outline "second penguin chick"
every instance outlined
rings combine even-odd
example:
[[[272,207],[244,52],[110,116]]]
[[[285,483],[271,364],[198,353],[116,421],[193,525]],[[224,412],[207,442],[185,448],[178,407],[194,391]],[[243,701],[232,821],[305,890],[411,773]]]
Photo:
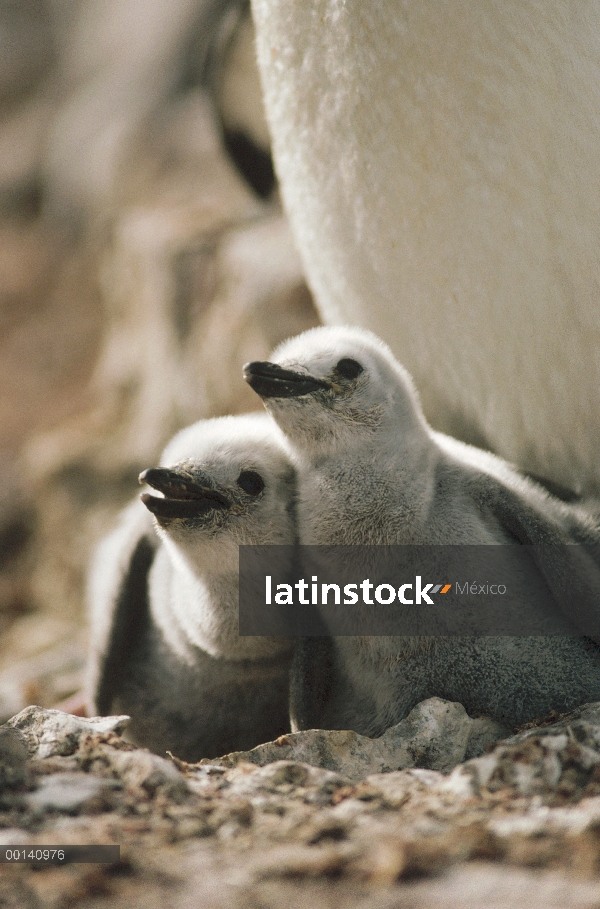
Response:
[[[546,618],[558,610],[565,634],[440,636],[339,636],[328,642],[307,639],[297,648],[292,681],[292,717],[297,727],[349,728],[375,737],[402,719],[420,701],[433,695],[462,703],[472,716],[487,714],[511,727],[600,698],[600,649],[587,635],[600,636],[600,604],[597,597],[600,566],[574,543],[591,544],[598,553],[600,526],[592,510],[559,501],[498,457],[433,431],[425,421],[412,380],[385,344],[368,331],[345,327],[320,327],[290,340],[275,350],[272,362],[248,363],[245,376],[292,444],[298,470],[298,523],[300,543],[330,546],[501,544],[514,572],[535,546],[552,546],[552,562],[538,563],[534,552],[526,567],[528,585],[516,606],[525,616],[537,615],[543,630]],[[549,593],[554,576],[573,587],[591,580],[585,596],[552,599]],[[530,550],[521,550],[516,544],[529,544]]]
[[[245,544],[294,544],[296,536],[294,511],[295,477],[280,430],[265,414],[204,420],[179,432],[164,450],[160,467],[147,469],[139,477],[152,489],[123,511],[120,527],[99,546],[91,575],[89,589],[92,627],[89,689],[94,712],[130,714],[129,734],[135,743],[160,753],[169,750],[188,761],[251,748],[289,730],[288,686],[291,643],[285,638],[240,637],[238,633],[238,546]]]

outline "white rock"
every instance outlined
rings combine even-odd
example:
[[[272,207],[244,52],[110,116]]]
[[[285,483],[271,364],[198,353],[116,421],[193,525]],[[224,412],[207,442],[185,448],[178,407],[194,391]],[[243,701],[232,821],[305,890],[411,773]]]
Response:
[[[92,734],[106,735],[110,733],[120,734],[128,724],[129,716],[119,716],[81,718],[56,710],[30,706],[9,720],[6,725],[17,729],[23,736],[26,741],[30,758],[42,759],[56,755],[70,755],[76,751],[82,736]]]
[[[218,761],[225,766],[234,766],[243,761],[263,765],[282,759],[302,762],[337,772],[354,781],[361,780],[368,775],[418,766],[447,773],[467,756],[473,731],[478,745],[498,738],[506,731],[499,724],[484,718],[470,719],[462,705],[437,698],[430,698],[417,705],[404,720],[387,730],[380,738],[372,739],[349,730],[312,730],[284,735],[275,741],[261,745],[248,752],[231,753]]]
[[[77,813],[85,807],[86,803],[92,801],[116,788],[120,788],[121,784],[117,781],[88,774],[76,773],[58,773],[43,777],[39,788],[26,796],[25,801],[27,806],[36,814],[42,814],[48,811],[55,811],[68,814]]]

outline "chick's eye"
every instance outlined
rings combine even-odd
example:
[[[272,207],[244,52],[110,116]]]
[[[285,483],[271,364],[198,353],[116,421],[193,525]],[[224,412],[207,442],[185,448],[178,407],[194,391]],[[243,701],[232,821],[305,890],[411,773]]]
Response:
[[[355,378],[363,371],[363,367],[356,360],[349,358],[342,358],[337,364],[335,368],[338,374],[346,378],[351,379]]]
[[[263,479],[258,472],[250,470],[246,470],[241,472],[237,480],[237,483],[240,488],[250,495],[255,496],[264,490],[265,484]]]

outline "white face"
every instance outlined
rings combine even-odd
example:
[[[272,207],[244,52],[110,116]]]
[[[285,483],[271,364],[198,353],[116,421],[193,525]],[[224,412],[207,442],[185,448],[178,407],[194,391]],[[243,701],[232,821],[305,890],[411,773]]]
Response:
[[[199,567],[218,568],[224,559],[237,561],[237,546],[244,544],[292,544],[295,540],[295,523],[293,511],[295,491],[295,476],[281,433],[265,414],[202,421],[182,431],[169,443],[161,459],[161,467],[147,470],[140,476],[152,489],[141,498],[153,514],[159,535],[167,542],[171,542]]]
[[[311,330],[285,343],[274,351],[270,363],[289,372],[289,376],[268,368],[269,364],[249,364],[246,368],[246,379],[262,398],[267,409],[296,448],[308,450],[313,455],[330,453],[345,445],[367,445],[375,434],[399,424],[405,433],[425,425],[416,393],[409,375],[395,360],[386,345],[369,332],[343,327],[325,327]]]

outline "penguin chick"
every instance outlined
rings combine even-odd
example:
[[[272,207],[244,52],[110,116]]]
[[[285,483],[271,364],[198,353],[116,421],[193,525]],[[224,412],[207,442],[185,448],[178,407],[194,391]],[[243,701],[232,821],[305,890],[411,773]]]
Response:
[[[144,470],[139,479],[152,489],[123,511],[120,526],[99,546],[89,582],[92,651],[89,669],[89,690],[94,713],[129,713],[131,740],[158,752],[169,750],[188,761],[251,748],[289,730],[288,684],[291,643],[285,638],[243,637],[238,636],[238,545],[296,542],[294,509],[295,477],[281,432],[267,415],[258,414],[201,421],[181,431],[166,447],[159,467]]]
[[[435,544],[599,543],[599,523],[583,507],[561,503],[498,457],[433,431],[425,421],[412,380],[384,343],[368,331],[346,327],[322,327],[307,332],[279,346],[270,362],[252,362],[245,367],[245,377],[291,442],[298,471],[298,525],[300,543],[330,545]],[[363,734],[378,735],[402,719],[420,701],[433,695],[461,702],[471,715],[487,714],[511,726],[600,697],[600,650],[577,630],[595,617],[596,603],[587,600],[568,619],[574,635],[549,637],[343,637],[317,642],[306,639],[297,651],[291,682],[293,725],[300,727],[352,728]],[[559,546],[560,572],[569,578],[578,576],[577,547]],[[532,568],[537,588],[547,591],[543,566]],[[585,566],[598,576],[598,565]]]

